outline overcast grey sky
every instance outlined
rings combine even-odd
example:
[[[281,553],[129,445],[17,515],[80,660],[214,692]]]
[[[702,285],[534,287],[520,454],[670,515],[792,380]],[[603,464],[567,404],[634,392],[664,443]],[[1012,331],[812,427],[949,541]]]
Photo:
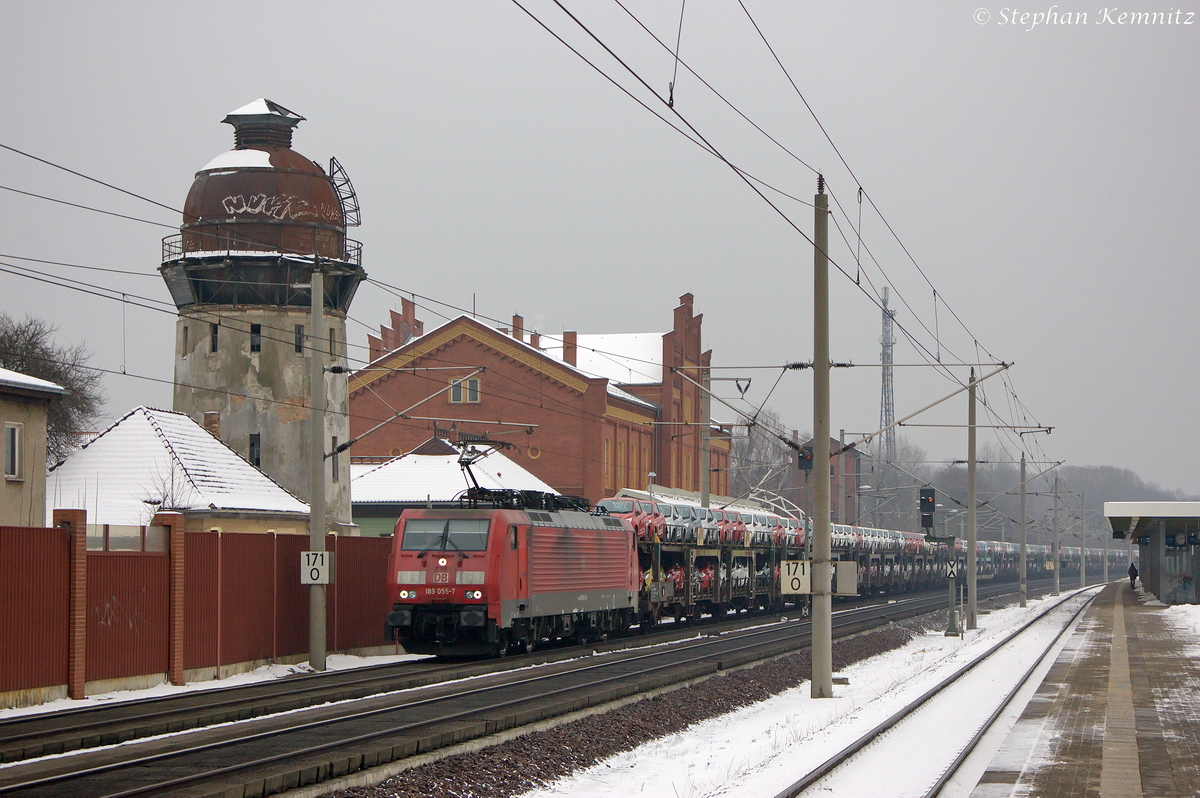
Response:
[[[508,0],[472,2],[288,3],[6,3],[0,39],[0,142],[180,208],[196,170],[233,144],[225,113],[263,95],[303,115],[293,146],[319,163],[335,154],[354,181],[363,209],[364,266],[372,277],[428,297],[504,319],[518,312],[545,334],[667,330],[678,295],[692,291],[716,365],[745,366],[811,359],[811,246],[728,168],[628,98]],[[944,362],[1015,360],[1008,383],[986,382],[986,399],[1003,420],[1054,425],[1032,456],[1125,467],[1168,487],[1200,492],[1196,298],[1200,249],[1197,144],[1200,139],[1200,4],[1072,2],[1013,8],[983,0],[914,3],[744,1],[844,158],[913,258],[890,236],[880,216],[864,203],[861,284],[868,293],[887,283],[902,297],[896,322]],[[858,222],[857,182],[845,169],[736,1],[691,0],[682,21],[681,59],[806,164],[822,169],[847,215],[837,221],[851,242]],[[0,260],[160,300],[169,298],[156,270],[167,229],[0,191],[2,254],[140,272],[134,276]],[[170,380],[174,316],[0,273],[0,310],[52,319],[64,340],[88,342],[100,367]],[[681,65],[674,107],[732,162],[787,194],[811,202],[816,176],[739,118]],[[880,311],[854,282],[856,256],[833,229],[832,257],[852,278],[834,274],[832,357],[863,364],[879,362]],[[0,150],[1,185],[177,226],[179,216]],[[666,94],[674,62],[614,1],[564,3],[659,93]],[[879,425],[879,368],[834,372],[833,428],[868,432]],[[680,123],[550,1],[520,2],[637,96]],[[899,417],[951,391],[955,383],[932,369],[902,368],[894,379]],[[811,429],[811,381],[806,372],[788,372],[767,401],[792,428]],[[142,403],[170,407],[167,385],[114,375],[106,380],[111,417]],[[351,343],[361,344],[399,300],[364,284],[351,310]],[[673,48],[680,2],[630,2],[628,10]],[[965,430],[911,429],[903,433],[938,459],[965,456]],[[764,189],[798,228],[811,236],[812,210]],[[964,423],[965,398],[925,417],[927,423]],[[749,400],[762,403],[778,373],[756,370]],[[901,335],[895,362],[920,363],[927,355]],[[1145,25],[1120,13],[1164,12],[1159,24]],[[435,306],[419,313],[430,326],[449,310]]]

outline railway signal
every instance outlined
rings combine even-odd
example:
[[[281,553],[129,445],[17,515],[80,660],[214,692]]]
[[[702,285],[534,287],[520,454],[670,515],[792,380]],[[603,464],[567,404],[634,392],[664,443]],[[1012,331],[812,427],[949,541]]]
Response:
[[[936,506],[936,501],[935,490],[930,487],[925,488],[921,488],[919,492],[919,506],[921,517],[921,527],[927,529],[934,529],[934,514]]]
[[[813,445],[805,445],[800,447],[797,453],[797,466],[799,470],[806,471],[811,471],[813,468]]]

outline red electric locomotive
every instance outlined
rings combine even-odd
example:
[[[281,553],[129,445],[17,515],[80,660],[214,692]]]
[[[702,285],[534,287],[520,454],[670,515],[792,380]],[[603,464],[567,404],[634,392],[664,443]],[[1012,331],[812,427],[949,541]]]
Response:
[[[472,501],[475,507],[405,510],[396,525],[389,562],[389,596],[391,607],[386,624],[387,637],[399,640],[407,652],[446,655],[504,655],[510,650],[528,652],[541,640],[568,638],[584,643],[630,627],[636,618],[641,579],[634,531],[626,520],[563,506],[563,497],[505,492],[486,501]]]

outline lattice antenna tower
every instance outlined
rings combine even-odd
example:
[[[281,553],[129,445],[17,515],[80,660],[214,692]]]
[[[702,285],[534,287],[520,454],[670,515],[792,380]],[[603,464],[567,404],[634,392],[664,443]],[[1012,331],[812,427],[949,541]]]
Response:
[[[893,330],[895,311],[888,308],[889,288],[884,285],[882,295],[882,335],[880,341],[882,347],[881,354],[882,374],[880,428],[890,427],[883,434],[884,459],[889,462],[896,458],[896,439],[895,428],[890,426],[894,423],[893,354],[895,341]]]

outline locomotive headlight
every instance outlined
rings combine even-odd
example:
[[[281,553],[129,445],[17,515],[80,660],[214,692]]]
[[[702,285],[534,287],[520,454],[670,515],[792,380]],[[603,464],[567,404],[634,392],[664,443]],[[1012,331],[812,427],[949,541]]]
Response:
[[[416,591],[405,590],[401,590],[399,593],[399,599],[410,599],[416,597]]]
[[[448,559],[444,557],[438,558],[437,565],[440,567],[446,567],[448,563]]]

